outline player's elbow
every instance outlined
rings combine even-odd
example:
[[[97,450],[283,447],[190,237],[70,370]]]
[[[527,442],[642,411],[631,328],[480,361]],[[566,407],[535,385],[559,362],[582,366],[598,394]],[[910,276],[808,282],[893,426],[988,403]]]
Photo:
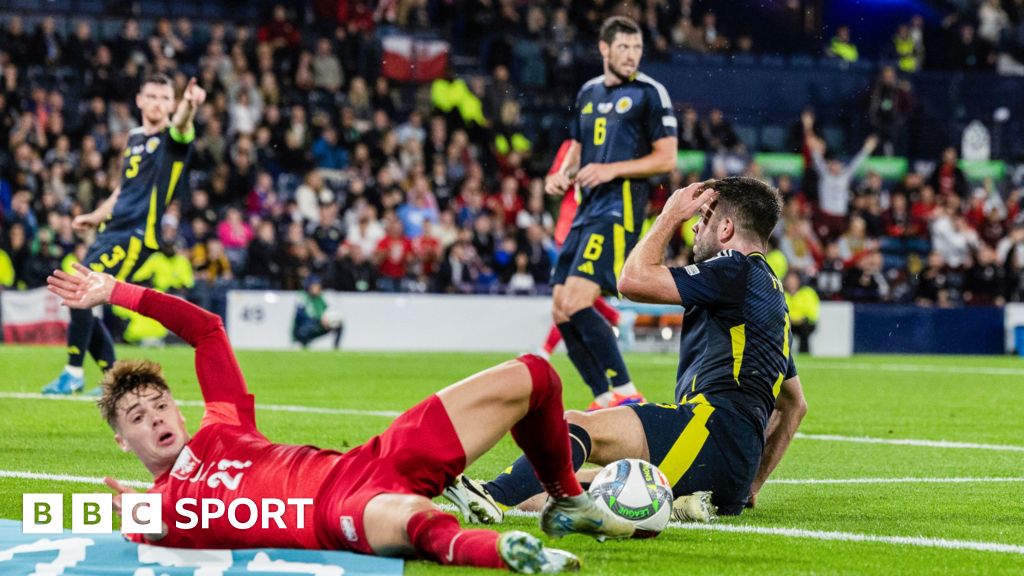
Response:
[[[643,279],[642,274],[638,271],[628,267],[623,269],[618,282],[617,287],[620,293],[627,298],[635,302],[646,302],[646,296],[644,289],[646,284]]]

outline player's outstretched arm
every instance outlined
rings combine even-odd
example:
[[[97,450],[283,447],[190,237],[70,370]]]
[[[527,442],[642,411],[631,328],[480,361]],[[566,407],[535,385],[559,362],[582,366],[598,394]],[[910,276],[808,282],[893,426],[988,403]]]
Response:
[[[67,307],[85,309],[108,303],[126,308],[158,321],[196,349],[196,370],[204,398],[208,402],[220,401],[233,402],[248,394],[243,377],[232,350],[220,317],[182,299],[128,283],[116,281],[111,275],[93,271],[80,264],[74,264],[75,274],[69,274],[57,269],[47,280],[49,290],[61,298]]]
[[[710,205],[716,198],[716,192],[701,182],[675,191],[669,199],[647,235],[640,240],[625,262],[618,283],[618,289],[623,295],[636,302],[671,304],[681,304],[681,299],[672,274],[664,263],[665,251],[672,237],[676,234],[683,222],[687,221],[706,205]]]
[[[747,506],[754,508],[758,492],[781,460],[807,411],[807,407],[799,377],[795,376],[783,382],[765,433],[766,442],[759,468],[752,484]]]
[[[186,138],[194,134],[194,120],[200,106],[205,102],[206,94],[205,90],[198,85],[195,78],[191,78],[188,83],[185,89],[181,100],[171,120],[171,125],[178,134]]]

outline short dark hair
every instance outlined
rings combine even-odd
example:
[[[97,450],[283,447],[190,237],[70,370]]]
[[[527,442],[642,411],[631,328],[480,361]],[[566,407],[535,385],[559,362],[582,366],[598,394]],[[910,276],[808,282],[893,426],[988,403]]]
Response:
[[[707,187],[713,188],[718,193],[715,214],[732,218],[737,229],[748,236],[753,235],[763,243],[768,243],[782,213],[782,198],[777,189],[757,179],[748,177],[728,177],[723,179],[709,181]]]
[[[641,34],[641,30],[638,24],[633,19],[623,16],[611,16],[605,20],[601,27],[599,35],[600,40],[608,44],[612,43],[616,35],[620,33],[628,35],[637,34]]]
[[[140,86],[140,89],[147,84],[155,84],[168,86],[173,88],[173,83],[170,77],[161,73],[154,73],[146,75],[143,82]]]
[[[102,395],[96,403],[102,415],[112,429],[117,430],[117,403],[125,396],[131,393],[141,393],[142,389],[151,388],[166,393],[169,389],[161,367],[158,363],[142,359],[137,360],[124,360],[116,362],[112,368],[104,374],[101,384]]]

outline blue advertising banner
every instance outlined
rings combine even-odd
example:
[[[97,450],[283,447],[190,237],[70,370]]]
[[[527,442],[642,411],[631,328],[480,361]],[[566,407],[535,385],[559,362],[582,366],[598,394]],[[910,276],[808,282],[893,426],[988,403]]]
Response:
[[[28,576],[34,574],[44,574],[48,576],[104,576],[108,575],[159,576],[221,576],[282,574],[324,576],[394,576],[403,574],[403,561],[399,559],[381,558],[344,552],[282,549],[198,550],[139,545],[125,541],[120,534],[72,534],[68,530],[62,535],[22,534],[20,521],[0,520],[0,574],[7,576]]]

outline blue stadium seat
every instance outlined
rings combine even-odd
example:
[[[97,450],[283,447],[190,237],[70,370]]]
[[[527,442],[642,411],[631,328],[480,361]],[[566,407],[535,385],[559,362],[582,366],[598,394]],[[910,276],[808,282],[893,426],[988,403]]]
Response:
[[[743,125],[734,125],[734,130],[739,138],[749,150],[754,150],[758,149],[758,130],[754,127]]]
[[[732,65],[740,67],[753,67],[757,65],[757,60],[754,55],[750,54],[737,54],[732,57]]]
[[[768,68],[781,68],[785,66],[786,62],[782,56],[766,54],[760,57],[760,66]]]
[[[676,51],[671,56],[671,60],[673,64],[693,65],[700,62],[700,58],[697,54],[692,52]]]
[[[814,66],[815,62],[814,58],[808,55],[801,54],[790,56],[789,62],[791,66],[798,68],[809,68]]]
[[[761,127],[760,138],[761,148],[773,151],[781,151],[785,149],[788,136],[788,131],[784,127],[777,125],[765,125]]]
[[[74,11],[80,14],[105,14],[105,2],[102,0],[75,0],[75,7]]]

